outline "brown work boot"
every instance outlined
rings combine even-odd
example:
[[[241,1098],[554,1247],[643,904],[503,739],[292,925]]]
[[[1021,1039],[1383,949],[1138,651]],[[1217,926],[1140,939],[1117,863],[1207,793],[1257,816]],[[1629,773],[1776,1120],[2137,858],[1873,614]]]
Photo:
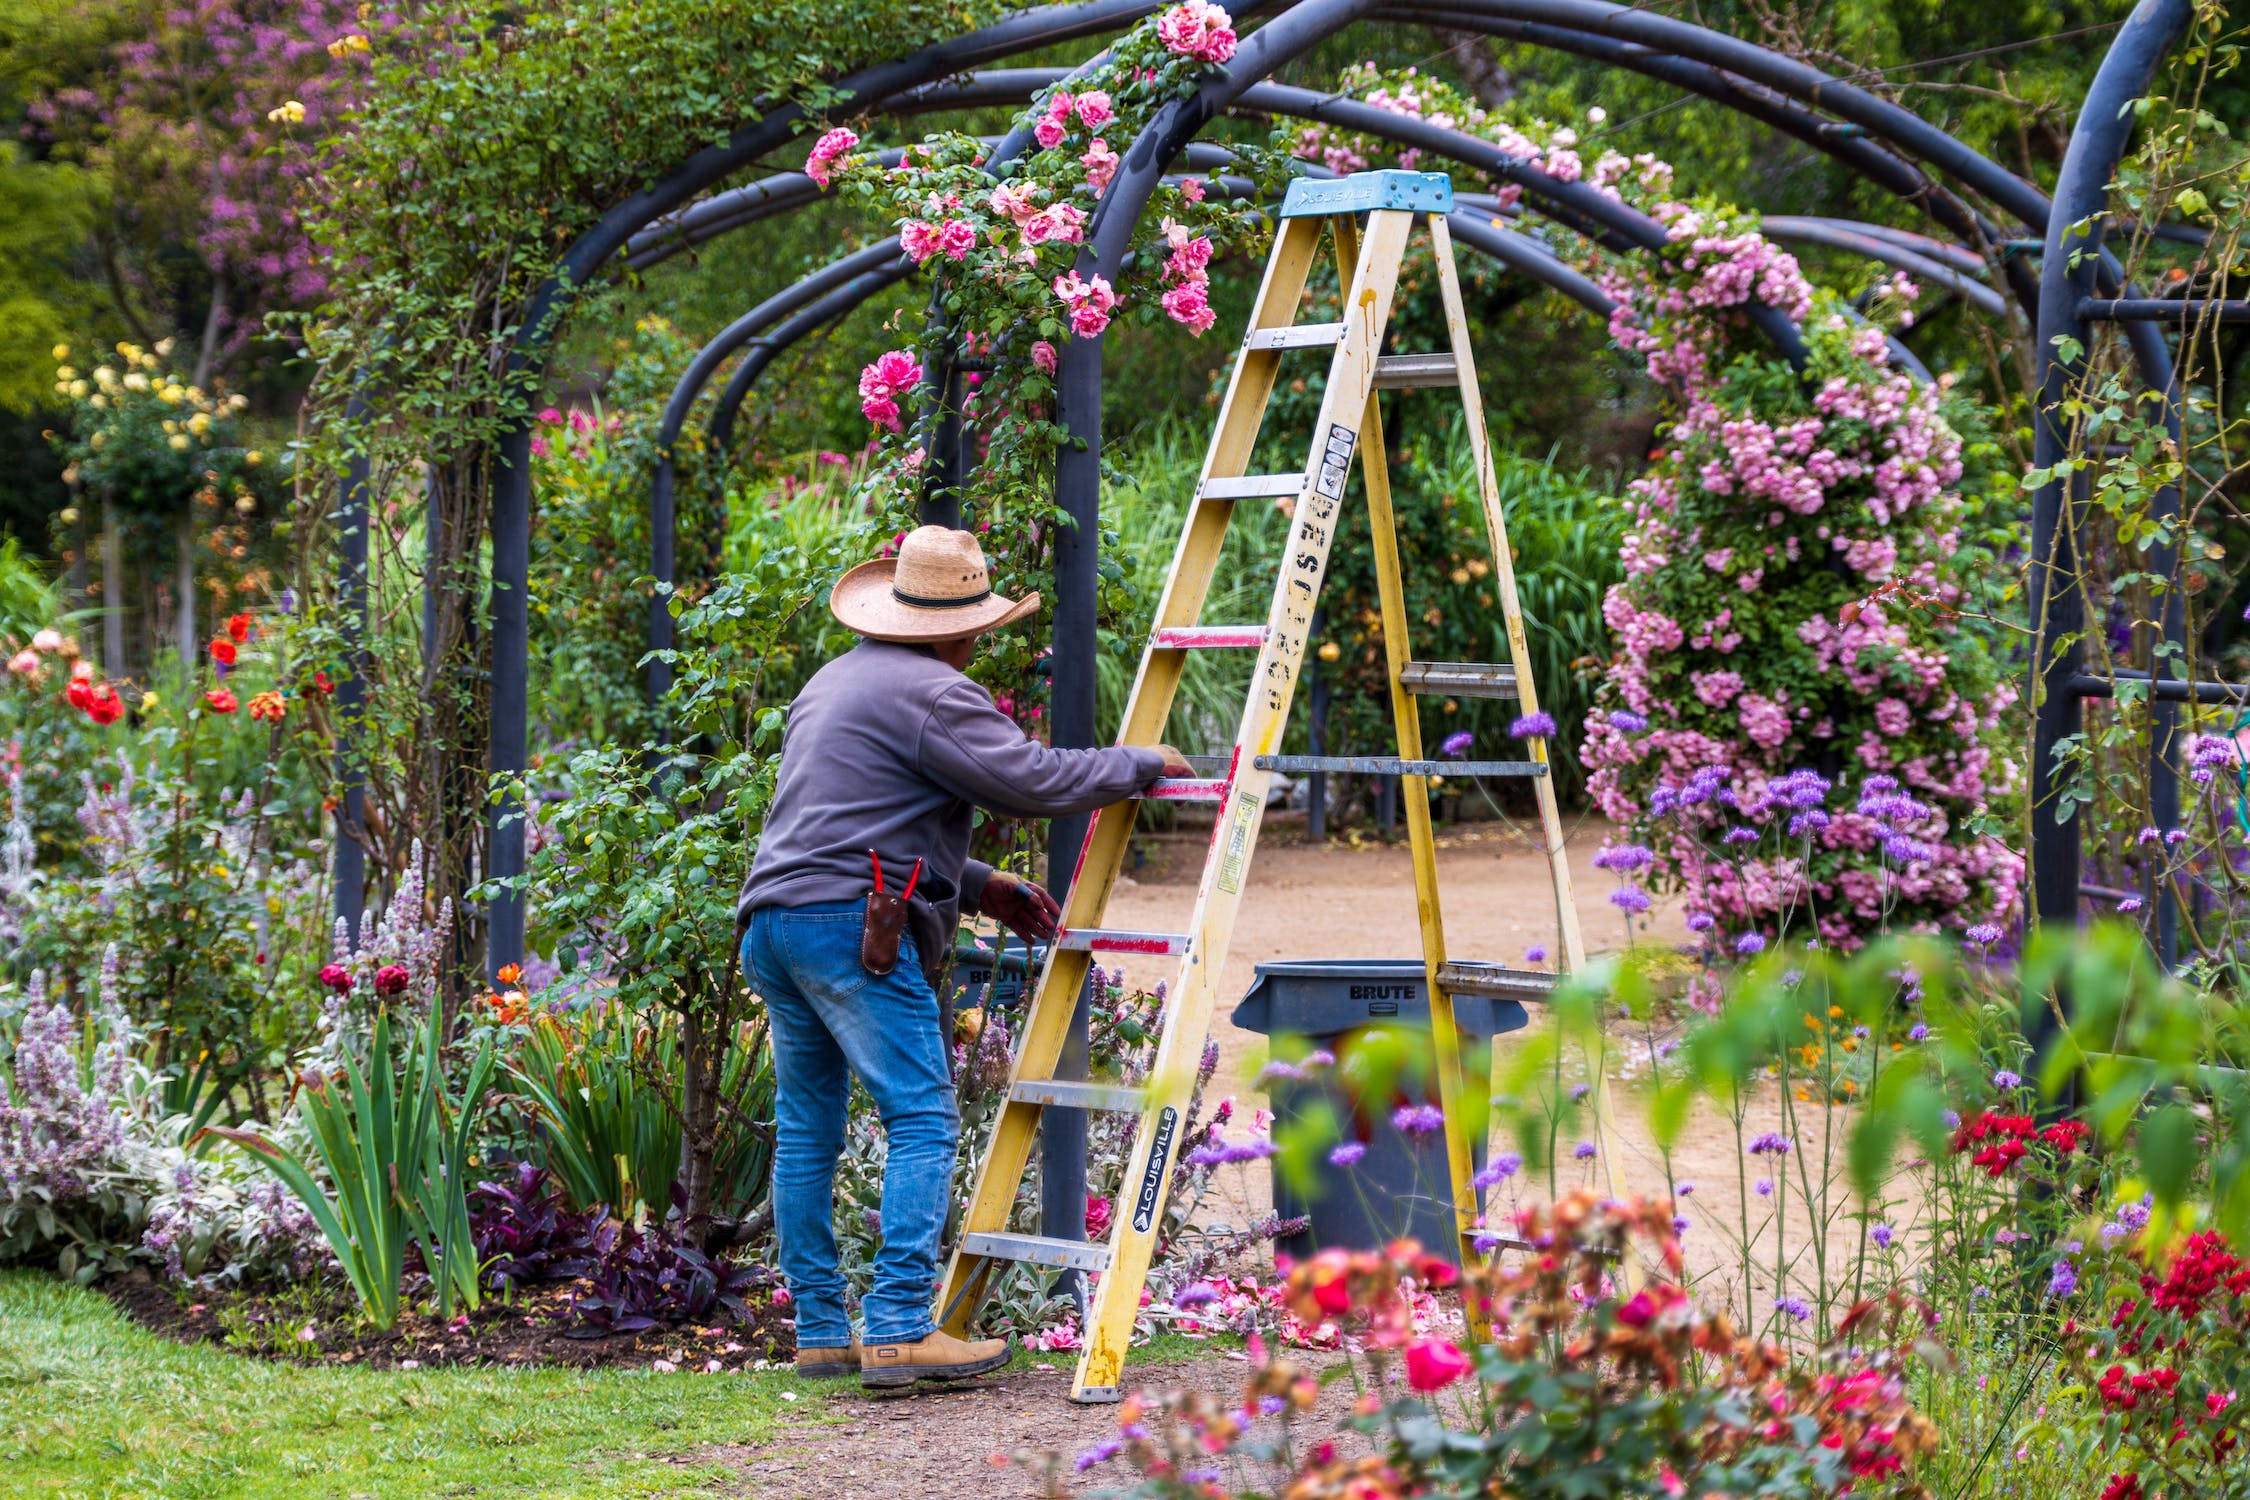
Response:
[[[904,1387],[917,1381],[959,1379],[981,1374],[1006,1366],[1012,1355],[1006,1338],[967,1342],[939,1329],[916,1342],[867,1346],[862,1352],[860,1371],[864,1388]]]
[[[857,1337],[853,1335],[847,1348],[800,1348],[795,1355],[795,1371],[800,1376],[813,1379],[838,1378],[858,1373],[861,1368],[863,1349]]]

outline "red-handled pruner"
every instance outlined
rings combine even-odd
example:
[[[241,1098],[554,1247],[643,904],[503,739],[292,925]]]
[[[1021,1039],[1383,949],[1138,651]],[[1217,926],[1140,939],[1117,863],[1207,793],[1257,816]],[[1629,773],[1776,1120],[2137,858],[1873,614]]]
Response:
[[[879,853],[871,848],[870,853],[873,870],[873,890],[880,895],[885,890],[883,873]],[[910,901],[923,867],[923,858],[917,857],[908,882],[900,897],[901,901]]]

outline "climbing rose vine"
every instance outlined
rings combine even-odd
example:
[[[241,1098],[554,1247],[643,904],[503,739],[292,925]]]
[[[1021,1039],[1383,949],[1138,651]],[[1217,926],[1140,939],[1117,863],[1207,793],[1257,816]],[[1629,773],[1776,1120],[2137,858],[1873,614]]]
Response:
[[[1653,156],[1584,151],[1573,128],[1498,118],[1439,79],[1366,65],[1345,71],[1343,87],[1375,107],[1481,137],[1523,166],[1636,207],[1666,228],[1661,251],[1614,256],[1559,229],[1546,232],[1591,269],[1616,305],[1610,331],[1676,399],[1678,415],[1633,492],[1634,520],[1622,549],[1626,578],[1605,601],[1617,649],[1585,741],[1591,793],[1602,811],[1645,836],[1649,874],[1685,892],[1693,926],[1738,951],[1749,936],[1810,918],[1824,941],[1852,946],[1883,925],[1992,927],[2018,911],[2023,860],[1979,827],[1994,798],[2014,788],[2014,763],[1995,755],[1998,726],[2015,698],[1980,639],[1959,623],[1972,556],[1963,549],[1966,403],[1892,365],[1885,335],[1808,281],[1793,257],[1764,239],[1753,216],[1673,198],[1670,166]],[[1296,138],[1295,153],[1340,172],[1416,159],[1373,137],[1312,126]],[[1746,314],[1753,297],[1799,324],[1811,357],[1803,375],[1786,368]],[[1916,288],[1901,276],[1876,287],[1876,308],[1909,325]],[[1521,182],[1488,183],[1504,211],[1526,200]],[[1629,885],[1612,897],[1629,912],[1646,908],[1646,894]]]

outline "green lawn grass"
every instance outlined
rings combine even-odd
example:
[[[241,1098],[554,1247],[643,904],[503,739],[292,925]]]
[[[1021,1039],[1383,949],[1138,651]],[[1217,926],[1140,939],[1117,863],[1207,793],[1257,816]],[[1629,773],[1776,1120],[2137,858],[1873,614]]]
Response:
[[[705,1495],[734,1489],[738,1477],[723,1465],[680,1458],[710,1445],[762,1443],[784,1423],[822,1422],[838,1384],[799,1381],[793,1374],[721,1375],[447,1369],[392,1371],[279,1364],[163,1339],[124,1319],[104,1297],[38,1272],[0,1271],[0,1495],[145,1500],[415,1500],[421,1497],[613,1497]],[[1166,1332],[1131,1350],[1129,1363],[1145,1365],[1204,1358],[1238,1340],[1194,1341]],[[1018,1369],[1034,1358],[1068,1369],[1069,1354],[1028,1356],[1018,1351]]]
[[[758,1376],[450,1369],[403,1372],[277,1364],[167,1341],[128,1322],[101,1296],[35,1272],[0,1272],[0,1491],[10,1496],[143,1497],[153,1500],[306,1500],[310,1497],[416,1500],[420,1497],[617,1497],[709,1494],[726,1488],[732,1472],[714,1463],[681,1463],[677,1455],[710,1444],[763,1442],[784,1422],[823,1421],[823,1388],[783,1373]]]

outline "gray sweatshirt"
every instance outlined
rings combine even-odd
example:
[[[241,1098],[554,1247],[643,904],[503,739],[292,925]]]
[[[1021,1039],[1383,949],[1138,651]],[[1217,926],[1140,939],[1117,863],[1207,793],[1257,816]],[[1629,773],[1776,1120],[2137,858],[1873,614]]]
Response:
[[[881,854],[887,889],[902,890],[918,856],[925,861],[914,902],[913,928],[926,970],[941,966],[962,904],[975,908],[991,868],[968,858],[973,806],[1020,818],[1086,812],[1122,799],[1161,775],[1162,756],[1145,747],[1055,750],[1027,737],[974,681],[938,660],[927,648],[869,639],[827,664],[812,677],[790,707],[774,799],[737,908],[741,921],[757,908],[857,899],[871,890],[870,848]]]

